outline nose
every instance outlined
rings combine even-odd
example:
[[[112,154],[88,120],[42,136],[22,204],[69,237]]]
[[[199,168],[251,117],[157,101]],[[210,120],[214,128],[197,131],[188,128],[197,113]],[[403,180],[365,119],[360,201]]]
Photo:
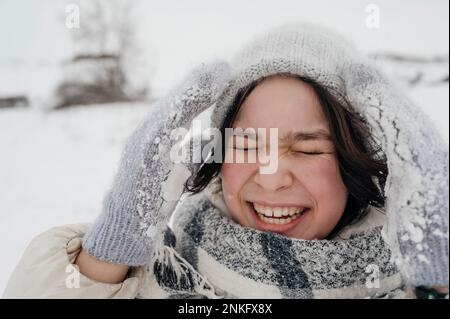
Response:
[[[259,169],[255,174],[254,179],[255,183],[267,191],[273,192],[279,190],[286,188],[292,185],[294,178],[291,171],[286,167],[282,167],[284,166],[281,160],[280,160],[277,168],[275,172],[270,174],[261,174]]]

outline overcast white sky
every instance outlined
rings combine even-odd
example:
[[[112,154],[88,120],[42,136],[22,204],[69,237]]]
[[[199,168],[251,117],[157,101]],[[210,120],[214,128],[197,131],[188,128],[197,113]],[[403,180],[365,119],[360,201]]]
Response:
[[[352,39],[362,51],[370,52],[387,50],[412,54],[433,54],[448,53],[449,39],[449,2],[445,0],[380,0],[376,1],[354,0],[277,0],[229,0],[225,1],[203,0],[159,0],[137,1],[136,19],[139,29],[140,44],[143,48],[150,66],[154,68],[152,82],[156,92],[163,92],[169,87],[195,63],[217,57],[228,57],[235,51],[252,35],[272,26],[293,21],[311,21],[329,26]],[[72,47],[63,18],[66,3],[75,1],[49,0],[0,0],[0,64],[14,60],[33,63],[40,62],[54,63],[70,56]],[[380,7],[380,29],[367,29],[365,22],[367,15],[364,8],[372,2]],[[83,16],[81,11],[81,28]]]

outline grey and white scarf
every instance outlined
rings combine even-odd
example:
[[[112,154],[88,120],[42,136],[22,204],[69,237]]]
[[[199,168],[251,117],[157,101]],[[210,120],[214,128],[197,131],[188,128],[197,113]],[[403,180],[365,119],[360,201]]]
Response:
[[[381,227],[372,221],[381,216],[379,212],[372,211],[363,223],[356,225],[349,231],[345,230],[333,240],[300,240],[269,232],[263,232],[241,226],[231,219],[224,210],[223,204],[218,205],[217,196],[202,193],[187,197],[178,206],[164,235],[163,246],[158,248],[154,261],[144,269],[142,288],[138,298],[381,298],[402,297],[402,281],[395,264],[391,262],[391,253],[382,237]]]

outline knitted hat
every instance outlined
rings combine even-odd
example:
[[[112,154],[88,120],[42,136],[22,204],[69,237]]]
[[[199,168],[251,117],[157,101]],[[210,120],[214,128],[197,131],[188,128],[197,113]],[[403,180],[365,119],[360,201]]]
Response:
[[[387,220],[383,232],[406,284],[411,286],[430,285],[448,286],[449,267],[448,262],[448,216],[449,200],[448,177],[448,147],[434,126],[424,113],[387,80],[383,74],[364,56],[357,51],[354,46],[339,36],[322,27],[304,24],[290,24],[269,31],[253,39],[231,60],[232,80],[215,105],[212,114],[211,120],[214,127],[220,127],[239,89],[263,77],[281,73],[289,73],[312,79],[321,85],[340,101],[346,100],[357,113],[366,118],[373,136],[380,144],[386,155],[389,173],[385,186]]]

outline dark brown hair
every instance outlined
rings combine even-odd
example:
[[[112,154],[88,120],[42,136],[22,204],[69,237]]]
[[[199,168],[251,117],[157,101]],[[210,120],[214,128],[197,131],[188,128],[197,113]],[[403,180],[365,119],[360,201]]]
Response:
[[[341,102],[324,87],[313,80],[296,75],[288,74],[277,74],[277,76],[284,76],[293,77],[311,85],[319,99],[323,111],[329,123],[331,136],[335,147],[342,180],[348,191],[348,198],[344,213],[338,223],[327,238],[332,238],[345,226],[353,223],[364,217],[368,212],[369,205],[374,207],[383,208],[385,204],[384,187],[388,171],[385,155],[370,133],[369,127],[365,119],[355,112],[347,101]],[[212,180],[219,175],[223,163],[211,162],[212,163],[203,163],[197,173],[186,182],[185,187],[188,192],[198,193],[205,189]],[[231,127],[242,104],[256,86],[269,77],[264,77],[239,90],[227,114],[220,130],[222,134],[222,162],[225,154],[225,128]]]

